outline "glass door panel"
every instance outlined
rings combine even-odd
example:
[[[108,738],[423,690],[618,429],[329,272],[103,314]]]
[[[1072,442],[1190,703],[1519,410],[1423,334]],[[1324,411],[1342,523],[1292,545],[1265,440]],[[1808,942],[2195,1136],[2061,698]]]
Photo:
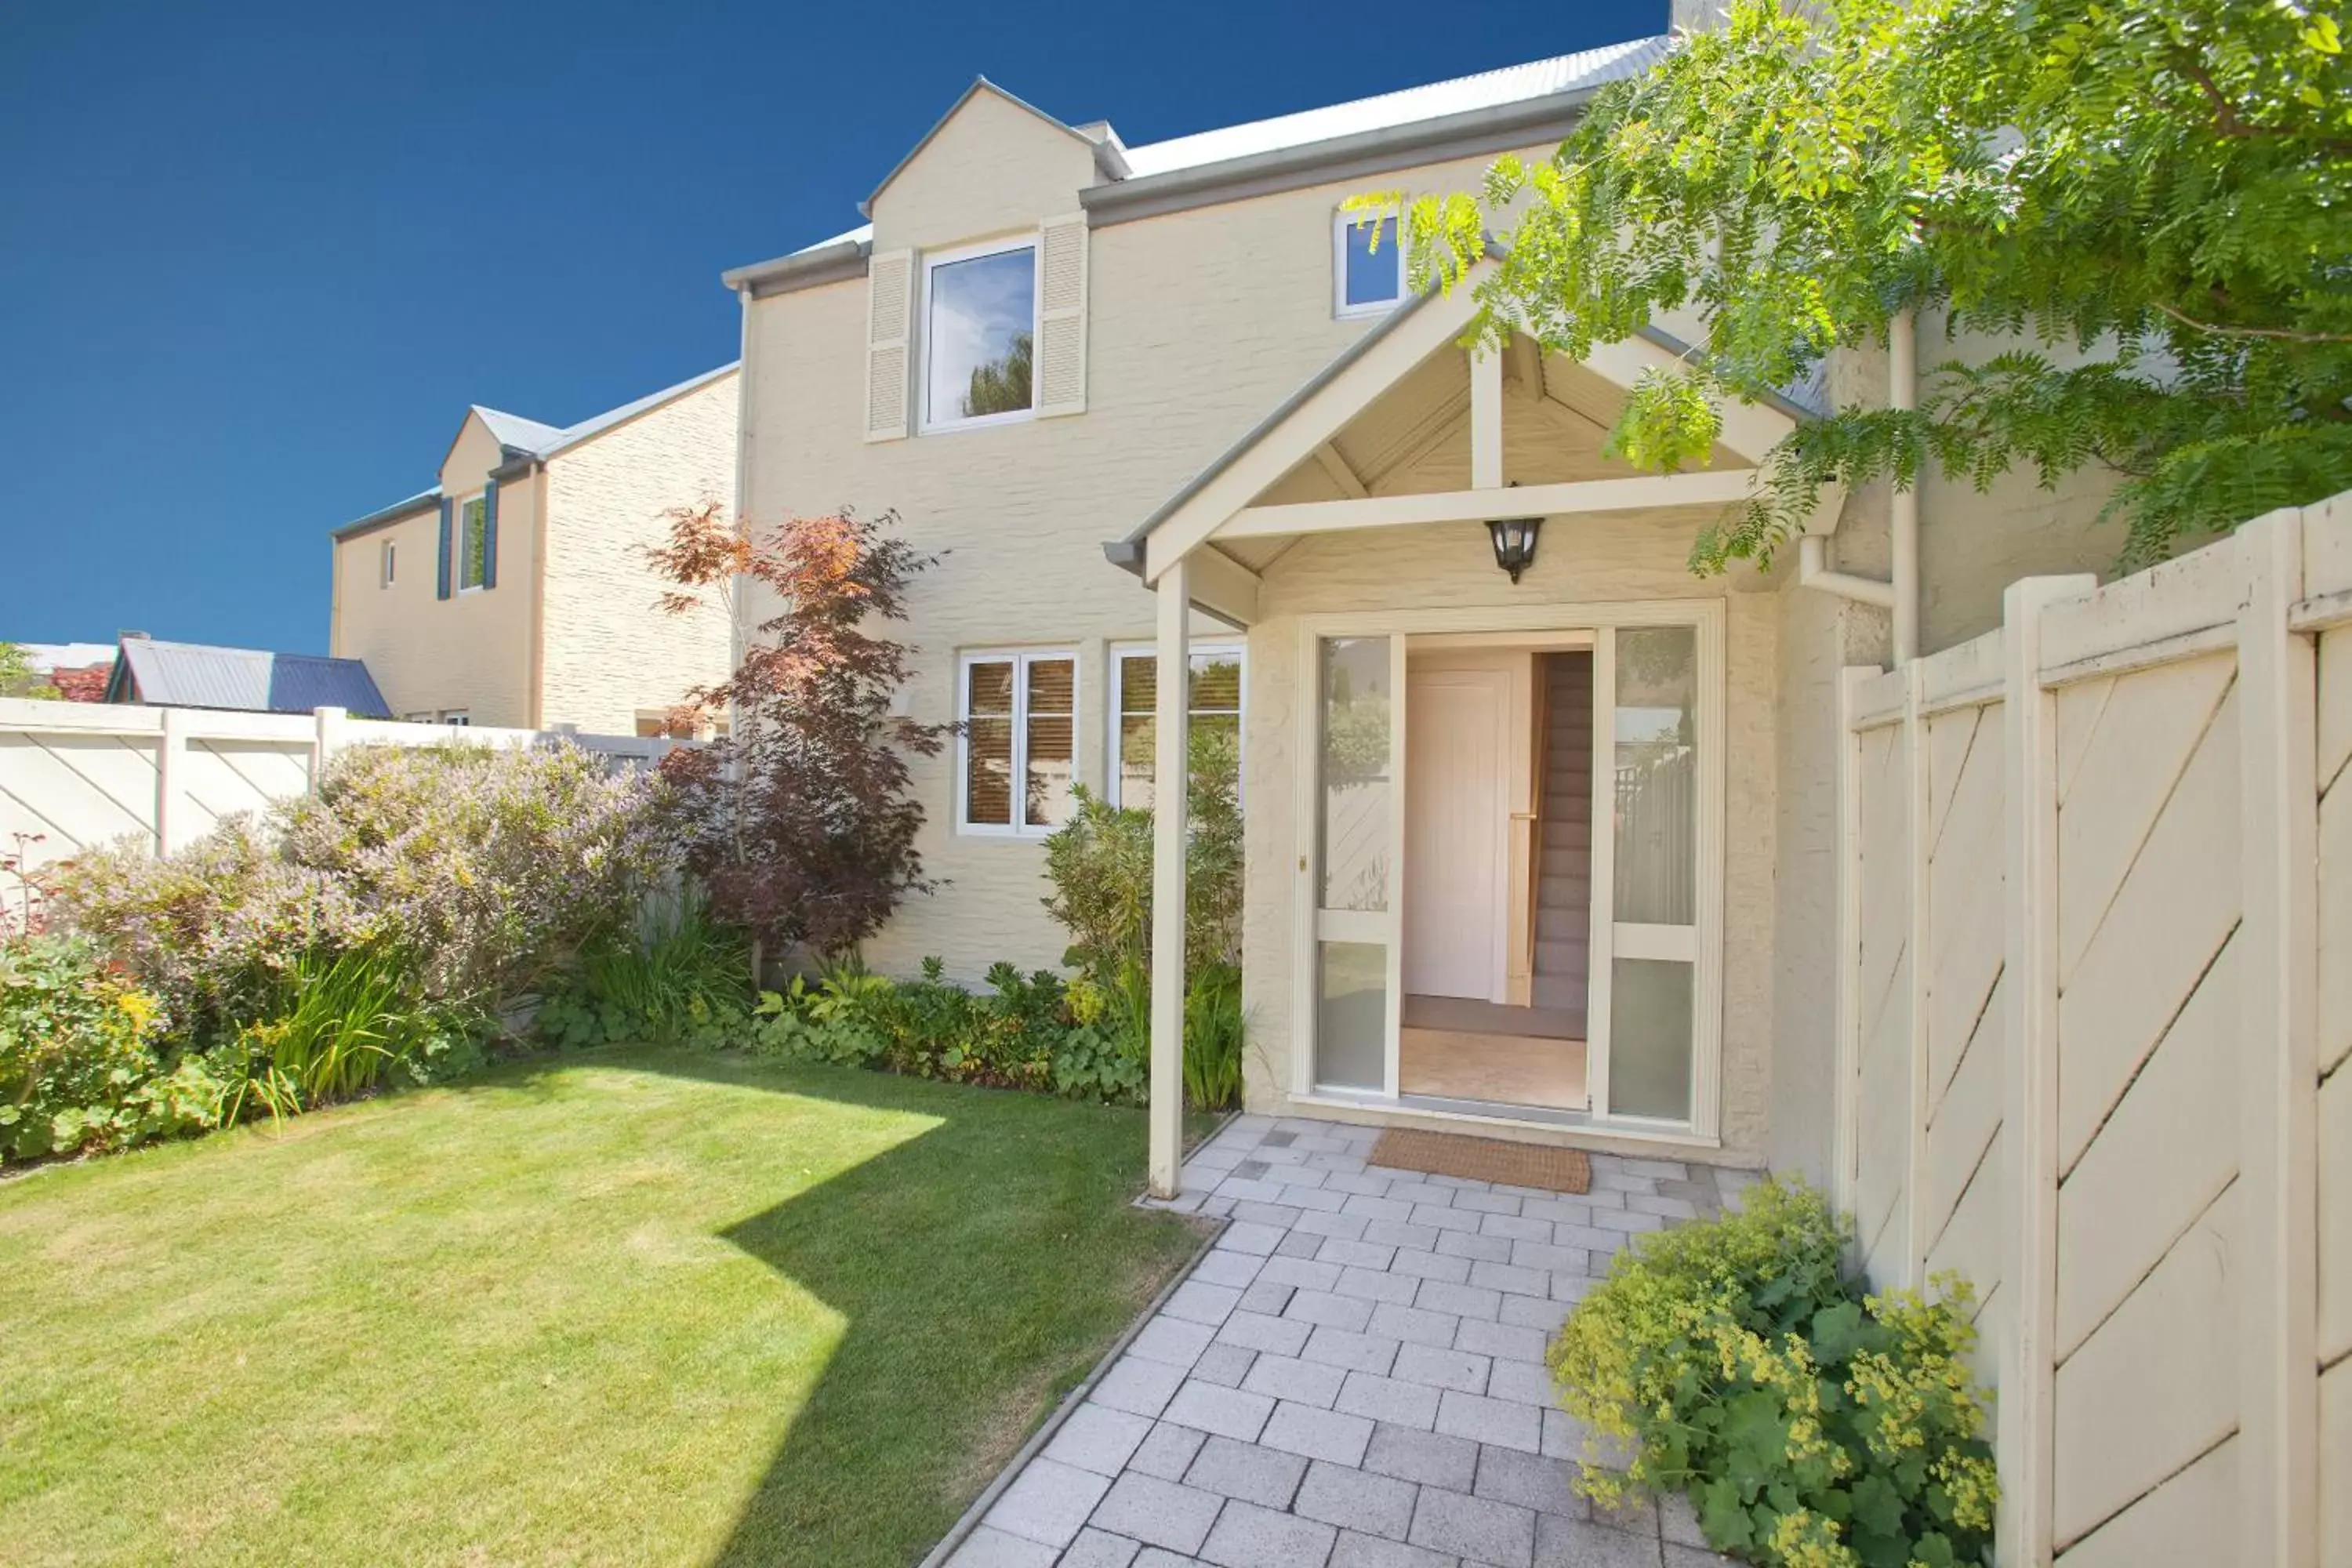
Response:
[[[1393,1094],[1398,1017],[1400,791],[1402,714],[1399,701],[1402,639],[1374,637],[1321,638],[1318,652],[1315,960],[1313,1086],[1362,1093]]]
[[[1593,1093],[1596,1112],[1677,1121],[1692,1121],[1698,853],[1698,636],[1695,626],[1641,626],[1602,632],[1595,644],[1596,771],[1610,785],[1595,791],[1595,920]]]

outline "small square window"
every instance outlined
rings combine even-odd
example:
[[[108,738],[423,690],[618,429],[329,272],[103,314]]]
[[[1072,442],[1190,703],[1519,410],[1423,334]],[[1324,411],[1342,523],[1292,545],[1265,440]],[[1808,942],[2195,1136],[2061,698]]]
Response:
[[[1034,360],[1036,337],[1035,246],[1025,243],[948,252],[924,258],[923,427],[933,429],[1026,417],[1034,408]]]
[[[1380,214],[1344,211],[1335,215],[1334,239],[1335,315],[1341,318],[1382,313],[1396,306],[1404,294],[1403,249],[1399,240],[1399,216],[1393,212]]]

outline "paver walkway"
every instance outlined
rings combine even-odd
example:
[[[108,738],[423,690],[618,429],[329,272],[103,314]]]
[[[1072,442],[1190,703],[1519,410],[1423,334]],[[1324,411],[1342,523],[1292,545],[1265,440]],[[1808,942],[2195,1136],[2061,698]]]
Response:
[[[1378,1131],[1315,1121],[1240,1117],[1187,1163],[1181,1196],[1160,1206],[1231,1217],[1217,1243],[950,1558],[950,1568],[1700,1568],[1715,1565],[1685,1506],[1599,1514],[1569,1486],[1583,1431],[1556,1403],[1542,1360],[1546,1341],[1631,1234],[1711,1213],[1749,1176],[1669,1162],[1593,1154],[1593,1192],[1580,1197],[1370,1166]]]

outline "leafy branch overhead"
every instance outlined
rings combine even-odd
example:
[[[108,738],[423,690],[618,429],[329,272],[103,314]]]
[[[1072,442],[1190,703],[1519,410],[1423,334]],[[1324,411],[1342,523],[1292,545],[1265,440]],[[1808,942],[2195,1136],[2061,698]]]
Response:
[[[1459,286],[1496,233],[1505,238],[1497,271],[1479,284],[1481,338],[1519,329],[1574,358],[1675,312],[1696,315],[1705,331],[1683,368],[1636,387],[1613,434],[1614,451],[1654,470],[1705,461],[1717,430],[1713,404],[1809,384],[1832,351],[1883,342],[1896,313],[1919,311],[1924,373],[1916,411],[1850,405],[1805,424],[1766,456],[1756,496],[1698,541],[1695,566],[1765,557],[1807,517],[1825,484],[1912,483],[1931,468],[1979,486],[2026,467],[2046,486],[2084,468],[2109,474],[2134,563],[2281,505],[2306,503],[2352,486],[2352,79],[2342,48],[2341,0],[2182,0],[2165,5],[2043,5],[2026,0],[1834,0],[1786,12],[1773,0],[1738,0],[1721,29],[1687,37],[1645,77],[1604,89],[1549,162],[1497,161],[1479,194],[1422,198],[1409,211],[1416,285]],[[2001,339],[2006,352],[1970,358],[1923,337],[1939,321],[1950,339]]]

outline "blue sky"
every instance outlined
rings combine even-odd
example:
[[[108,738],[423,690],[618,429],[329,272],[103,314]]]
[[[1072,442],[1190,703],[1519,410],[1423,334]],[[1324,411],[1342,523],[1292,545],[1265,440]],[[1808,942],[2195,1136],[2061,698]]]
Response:
[[[738,312],[716,274],[849,227],[859,200],[978,72],[1073,122],[1106,117],[1137,143],[1664,30],[1664,0],[1472,5],[1202,3],[1157,7],[596,4],[118,4],[111,0],[23,0],[0,11],[0,640],[106,640],[128,626],[167,637],[318,652],[326,647],[328,528],[427,486],[469,402],[563,426],[733,357]]]

